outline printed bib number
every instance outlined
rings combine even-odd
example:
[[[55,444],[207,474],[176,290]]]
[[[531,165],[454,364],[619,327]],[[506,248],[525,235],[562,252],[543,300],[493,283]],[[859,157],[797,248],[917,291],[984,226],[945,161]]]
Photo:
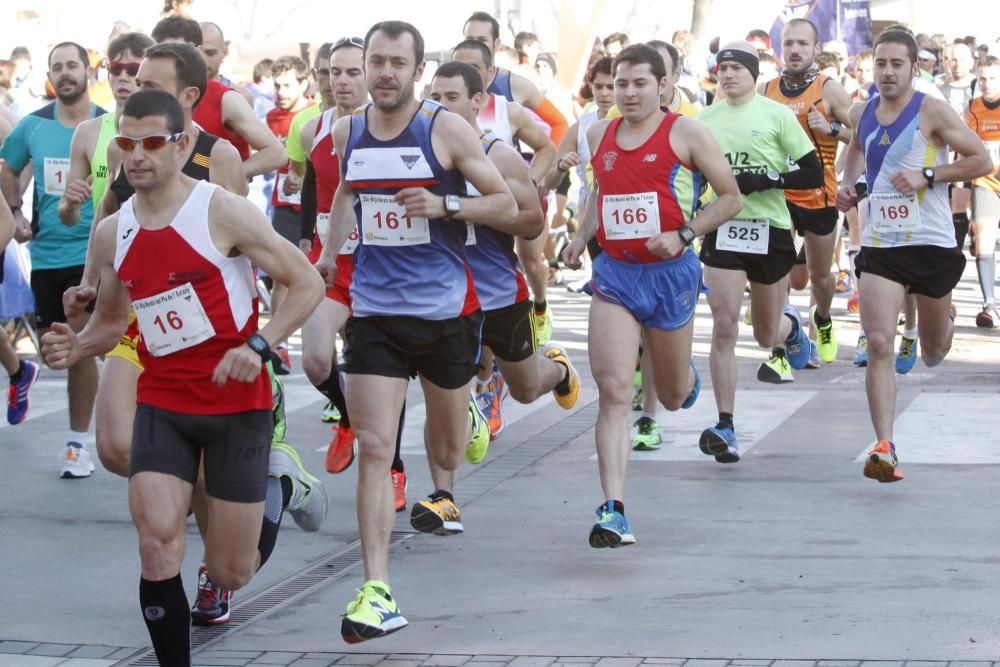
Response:
[[[292,205],[301,205],[301,191],[289,196],[284,194],[284,185],[287,178],[287,174],[278,174],[275,186],[275,191],[277,195],[277,202]]]
[[[655,192],[635,193],[637,194],[607,195],[602,196],[602,219],[606,240],[623,240],[654,237],[661,232],[657,196]]]
[[[476,234],[475,227],[474,223],[467,222],[467,237],[465,245],[468,246],[472,246],[477,244],[477,239]]]
[[[191,283],[186,284],[148,298],[133,301],[133,306],[142,338],[152,356],[162,357],[196,345],[214,336],[215,330]]]
[[[917,200],[917,193],[869,193],[869,214],[874,230],[879,233],[896,233],[917,230],[920,226],[920,219],[919,204]]]
[[[768,254],[770,225],[766,219],[735,219],[725,223],[718,228],[716,246],[717,250],[755,254]]]
[[[352,227],[350,234],[341,247],[338,253],[340,255],[353,255],[359,244],[359,236],[357,227],[356,225]]]
[[[64,193],[70,165],[70,160],[62,158],[45,158],[43,164],[44,172],[43,176],[44,182],[44,190],[45,194],[50,195],[60,196]]]
[[[321,244],[325,244],[327,237],[329,228],[330,214],[328,213],[318,213],[316,219],[316,234]]]
[[[986,148],[994,166],[994,169],[1000,167],[1000,141],[985,142]]]
[[[365,244],[377,246],[407,246],[431,243],[428,219],[423,217],[410,217],[403,206],[396,204],[392,195],[359,194],[362,207],[362,231]]]

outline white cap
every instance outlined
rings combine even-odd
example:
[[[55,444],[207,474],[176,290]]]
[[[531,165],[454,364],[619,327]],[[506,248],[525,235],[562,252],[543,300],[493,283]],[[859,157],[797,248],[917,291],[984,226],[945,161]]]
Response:
[[[926,49],[921,49],[918,54],[918,59],[928,60],[932,62],[936,62],[937,58],[932,52]]]

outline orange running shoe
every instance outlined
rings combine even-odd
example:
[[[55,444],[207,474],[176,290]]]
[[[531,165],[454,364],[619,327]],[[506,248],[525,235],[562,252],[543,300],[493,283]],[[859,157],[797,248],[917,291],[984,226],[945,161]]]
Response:
[[[394,494],[394,506],[397,513],[405,510],[407,506],[406,498],[407,482],[405,471],[392,469],[391,472],[391,477]]]
[[[860,307],[859,294],[856,289],[849,299],[848,298],[847,309],[849,313],[860,313]]]
[[[325,467],[328,472],[334,474],[342,472],[348,468],[355,458],[356,442],[353,428],[337,424],[334,437],[328,447],[325,460]]]
[[[883,483],[895,482],[904,479],[903,475],[897,470],[898,460],[893,443],[887,440],[880,440],[868,454],[865,463],[863,473],[865,477],[871,478]]]

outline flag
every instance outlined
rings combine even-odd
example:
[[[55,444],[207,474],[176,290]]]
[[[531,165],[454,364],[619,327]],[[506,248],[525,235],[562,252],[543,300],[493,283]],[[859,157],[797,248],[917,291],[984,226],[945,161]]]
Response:
[[[775,21],[770,31],[771,40],[776,56],[780,57],[781,43],[781,31],[786,21],[796,18],[808,19],[816,25],[821,43],[833,40],[840,40],[846,43],[850,57],[872,45],[872,34],[870,8],[870,0],[788,0],[782,12]]]

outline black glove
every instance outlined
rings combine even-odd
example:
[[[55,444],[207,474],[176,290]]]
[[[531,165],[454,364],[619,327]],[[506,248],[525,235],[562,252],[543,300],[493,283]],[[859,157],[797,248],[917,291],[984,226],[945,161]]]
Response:
[[[747,171],[736,174],[735,177],[741,194],[746,195],[774,188],[774,183],[763,173],[758,173]]]

